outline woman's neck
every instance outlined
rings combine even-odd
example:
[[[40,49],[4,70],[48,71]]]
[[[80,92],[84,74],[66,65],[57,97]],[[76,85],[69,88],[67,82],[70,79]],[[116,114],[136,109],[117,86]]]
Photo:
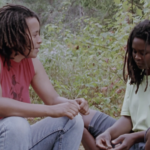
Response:
[[[150,75],[150,69],[146,70],[145,69],[145,74]]]
[[[15,53],[14,53],[10,56],[14,59],[12,60],[16,62],[21,62],[21,60],[25,58],[24,56],[19,53],[19,54],[15,56]]]

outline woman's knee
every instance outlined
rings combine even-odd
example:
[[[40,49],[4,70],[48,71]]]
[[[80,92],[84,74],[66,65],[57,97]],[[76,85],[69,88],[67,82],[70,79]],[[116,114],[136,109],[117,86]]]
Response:
[[[88,128],[90,123],[97,111],[95,110],[90,109],[90,113],[87,115],[82,115],[82,117],[84,124],[84,126],[87,130]]]
[[[78,132],[83,133],[84,125],[83,120],[81,116],[82,115],[78,115],[72,120],[73,126],[73,127],[77,133]]]
[[[3,149],[7,149],[20,150],[25,150],[29,149],[31,140],[30,130],[30,126],[27,121],[26,119],[19,117],[9,117],[0,121],[0,145],[1,145]]]
[[[29,139],[30,135],[30,126],[27,120],[21,117],[7,117],[9,118],[5,118],[3,121],[3,126],[6,133],[7,131],[7,134],[13,138],[16,138],[16,140],[25,139],[25,138]]]
[[[84,128],[84,125],[82,117],[79,113],[76,117],[73,117],[75,118],[69,121],[69,123],[70,121],[72,125],[71,130],[72,133],[74,137],[75,138],[79,140],[80,139],[81,141],[82,137]]]

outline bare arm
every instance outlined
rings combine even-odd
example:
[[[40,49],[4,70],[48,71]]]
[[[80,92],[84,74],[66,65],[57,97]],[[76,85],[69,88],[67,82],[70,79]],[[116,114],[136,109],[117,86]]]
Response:
[[[6,98],[2,97],[2,92],[1,83],[0,86],[0,117],[16,116],[25,117],[36,117],[49,116],[47,115],[53,116],[53,108],[52,108],[49,106],[40,105],[36,104],[31,104],[20,102],[16,100],[8,98]],[[0,65],[0,73],[1,71],[1,63]]]
[[[132,130],[132,125],[131,118],[127,116],[123,116],[117,121],[116,122],[112,127],[111,127],[106,131],[110,133],[112,139],[114,139],[123,134],[128,133]]]
[[[112,139],[112,140],[117,138],[118,136],[128,133],[130,133],[130,132],[132,129],[132,125],[131,118],[127,116],[122,116],[112,127],[108,129],[108,132],[110,132]],[[144,142],[144,137],[145,131],[141,131],[139,132],[135,132],[130,134],[132,134],[132,137],[135,143],[142,142]]]
[[[42,65],[40,61],[36,58],[37,59],[32,59],[33,61],[33,63],[35,71],[35,75],[33,79],[31,85],[32,83],[32,86],[41,99],[43,100],[46,105],[55,105],[57,104],[69,102],[69,100],[67,98],[61,97],[57,94],[52,85]],[[87,101],[86,102],[83,98],[79,98],[75,100],[80,106],[79,112],[85,115],[89,114],[89,107]]]
[[[145,146],[145,150],[149,150],[150,148],[150,129],[148,129],[148,132],[146,134],[146,138],[145,141],[146,139],[145,143],[146,142]]]
[[[128,133],[131,131],[132,127],[131,118],[126,116],[122,116],[117,122],[116,120],[116,123],[105,131],[105,132],[101,134],[97,137],[96,138],[96,145],[101,148],[104,149],[104,150],[112,147],[111,145],[111,141],[114,139],[118,138],[119,136],[123,134]]]
[[[113,126],[107,129],[104,133],[100,135],[96,138],[96,142],[97,146],[104,149],[111,148],[111,142],[116,145],[116,144],[121,143],[118,147],[115,148],[115,150],[129,149],[133,144],[139,142],[143,142],[144,138],[145,131],[138,132],[132,133],[130,133],[132,129],[132,125],[131,118],[127,116],[122,116]]]
[[[28,117],[37,117],[48,116],[48,114],[52,116],[53,115],[51,111],[49,110],[53,110],[47,106],[43,105],[34,104],[30,104],[17,101],[12,99],[0,97],[0,116],[3,117],[13,116]]]
[[[48,116],[55,117],[59,117],[66,116],[72,119],[78,114],[79,107],[77,103],[72,101],[65,103],[52,106],[47,105],[35,104],[30,104],[17,101],[12,99],[0,97],[0,117],[18,116],[23,117],[44,117]]]
[[[127,149],[127,150],[131,148],[135,143],[144,142],[144,137],[145,131],[139,131],[141,132],[130,133],[121,135],[116,139],[111,142],[115,145],[116,145],[115,149],[113,150],[122,150]]]
[[[0,84],[0,117],[16,116],[25,117],[45,117],[43,116],[59,117],[66,116],[70,118],[71,119],[78,114],[79,109],[79,105],[74,101],[68,101],[65,103],[64,103],[57,105],[50,106],[50,105],[31,104],[20,102],[16,100],[8,98],[6,98],[2,97],[2,89]],[[54,90],[54,94],[52,94],[53,97],[57,97],[58,96],[56,92]]]
[[[23,117],[44,117],[48,116],[55,117],[59,117],[66,116],[70,118],[71,119],[78,114],[79,107],[76,102],[71,101],[67,103],[63,104],[56,105],[52,106],[47,105],[35,104],[31,104],[18,101],[13,99],[7,98],[2,97],[2,93],[1,84],[0,87],[0,117],[18,116]]]
[[[8,98],[6,98],[2,97],[2,93],[1,84],[0,86],[0,117],[16,116],[25,117],[35,117],[50,116],[54,116],[54,111],[52,107],[53,106],[48,106],[36,104],[31,104],[20,102],[16,100]]]
[[[41,99],[43,100],[45,104],[50,105],[55,105],[61,103],[68,102],[68,99],[66,98],[61,97],[57,94],[52,85],[40,61],[36,58],[31,60],[33,60],[33,63],[35,71],[35,75],[31,83],[32,86]]]

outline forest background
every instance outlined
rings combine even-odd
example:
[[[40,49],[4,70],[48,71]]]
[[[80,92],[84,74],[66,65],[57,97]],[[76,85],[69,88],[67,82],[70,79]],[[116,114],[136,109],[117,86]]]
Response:
[[[7,3],[20,4],[26,6],[36,12],[40,18],[41,22],[41,34],[43,41],[38,57],[41,60],[53,86],[60,95],[69,99],[73,99],[81,97],[85,98],[88,101],[91,108],[99,110],[113,117],[117,118],[119,117],[125,92],[125,83],[122,76],[125,51],[128,37],[133,27],[142,20],[150,18],[150,0],[60,0],[0,0],[0,7],[4,6]],[[43,103],[35,93],[30,86],[30,92],[32,103]]]
[[[126,84],[123,80],[123,68],[124,58],[128,36],[131,31],[136,24],[145,19],[150,19],[150,0],[0,0],[0,7],[4,6],[6,3],[21,4],[31,9],[37,13],[41,21],[41,35],[43,40],[38,57],[43,64],[52,84],[59,95],[63,96],[69,99],[73,99],[81,97],[85,98],[89,102],[90,108],[99,110],[115,118],[119,118],[125,92]],[[43,103],[31,87],[30,88],[30,94],[32,103]],[[31,123],[32,123],[42,118],[31,118]],[[84,148],[80,146],[80,150]]]

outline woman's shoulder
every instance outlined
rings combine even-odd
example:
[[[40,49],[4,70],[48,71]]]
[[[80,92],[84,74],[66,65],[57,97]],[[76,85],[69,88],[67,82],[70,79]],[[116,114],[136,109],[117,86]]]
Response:
[[[128,95],[133,95],[131,94],[135,93],[136,89],[136,84],[131,84],[131,79],[128,79],[126,85],[126,91],[130,94]]]
[[[33,65],[35,72],[36,73],[40,71],[41,71],[41,67],[43,70],[43,65],[42,64],[38,58],[32,58]]]
[[[36,66],[39,61],[39,59],[37,58],[31,58],[33,63],[33,65],[35,65]]]
[[[1,75],[3,64],[2,58],[0,54],[0,75]]]
[[[0,60],[0,72],[1,74],[1,70],[2,66],[1,67],[2,63]],[[1,58],[0,57],[0,59],[1,59]]]
[[[0,56],[0,85],[1,83],[2,76],[3,66],[3,61],[1,55]]]

